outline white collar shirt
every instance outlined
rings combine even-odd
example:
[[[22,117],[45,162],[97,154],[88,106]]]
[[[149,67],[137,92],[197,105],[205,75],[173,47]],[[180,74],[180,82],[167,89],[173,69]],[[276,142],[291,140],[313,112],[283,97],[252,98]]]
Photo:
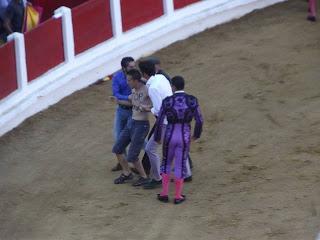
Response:
[[[160,74],[156,74],[156,75],[150,77],[146,84],[148,88],[148,93],[153,105],[151,112],[157,117],[159,113],[161,108],[162,102],[165,98],[172,95],[172,90],[171,86],[169,82],[164,76]],[[164,123],[166,124],[167,122],[165,119]]]
[[[183,90],[178,90],[173,93],[185,93],[185,91]]]

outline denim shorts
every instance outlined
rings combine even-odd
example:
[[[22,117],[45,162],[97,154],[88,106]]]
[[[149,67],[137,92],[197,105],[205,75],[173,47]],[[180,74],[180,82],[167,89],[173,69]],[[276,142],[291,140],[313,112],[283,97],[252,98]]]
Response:
[[[139,121],[131,119],[130,119],[127,124],[125,128],[122,130],[118,139],[113,147],[112,152],[116,154],[123,154],[125,151],[126,147],[130,144],[126,160],[129,162],[133,162],[137,161],[140,153],[144,145],[145,139],[147,137],[150,127],[149,121]]]

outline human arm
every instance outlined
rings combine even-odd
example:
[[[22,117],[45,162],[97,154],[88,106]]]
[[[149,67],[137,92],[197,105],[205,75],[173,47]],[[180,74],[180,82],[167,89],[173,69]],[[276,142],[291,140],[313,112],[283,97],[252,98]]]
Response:
[[[192,138],[193,142],[194,141],[199,138],[200,138],[202,131],[203,123],[203,119],[200,108],[197,102],[196,108],[194,113],[195,123],[194,132]]]
[[[131,96],[130,94],[128,98],[129,98],[128,102],[127,100],[120,100],[118,99],[114,96],[109,96],[110,101],[111,101],[117,104],[128,106],[132,106],[132,103],[130,97]]]
[[[156,142],[160,144],[161,142],[162,132],[163,124],[165,116],[165,110],[163,106],[163,104],[160,110],[158,118],[157,118],[155,126],[156,126],[154,133],[154,139]]]
[[[151,108],[151,112],[156,116],[158,116],[161,108],[162,103],[162,99],[158,90],[155,88],[150,87],[148,93],[150,98],[152,102],[153,107]]]
[[[117,100],[117,102],[119,105],[132,106],[132,102],[131,101],[121,100]]]
[[[119,74],[117,74],[117,76],[116,74],[112,80],[112,86],[113,96],[114,96],[119,100],[128,100],[128,96],[126,95],[121,94],[120,92],[121,78],[122,76]]]
[[[3,26],[7,33],[8,34],[12,34],[13,32],[13,30],[11,26],[11,19],[6,15],[8,14],[5,14],[3,22]]]
[[[14,32],[14,30],[12,26],[12,20],[16,18],[17,18],[16,13],[16,11],[13,5],[9,3],[9,4],[6,8],[5,13],[4,11],[3,22],[3,26],[8,34],[10,34]]]

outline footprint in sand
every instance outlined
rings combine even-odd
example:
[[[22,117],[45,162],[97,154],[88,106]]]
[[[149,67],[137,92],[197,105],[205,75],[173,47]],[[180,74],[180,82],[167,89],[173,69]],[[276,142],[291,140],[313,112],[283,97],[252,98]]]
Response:
[[[266,114],[265,115],[268,120],[270,120],[270,122],[279,127],[283,127],[282,126],[270,113]]]
[[[247,149],[253,149],[257,147],[259,145],[255,144],[251,144],[247,146]]]
[[[61,205],[61,206],[56,207],[58,208],[64,212],[68,212],[74,209],[73,208],[72,206]]]
[[[128,203],[120,202],[118,203],[113,205],[108,209],[115,209],[125,207],[129,205]]]
[[[300,154],[305,153],[313,155],[320,155],[320,146],[316,146],[302,147],[298,146],[294,148],[294,153]]]

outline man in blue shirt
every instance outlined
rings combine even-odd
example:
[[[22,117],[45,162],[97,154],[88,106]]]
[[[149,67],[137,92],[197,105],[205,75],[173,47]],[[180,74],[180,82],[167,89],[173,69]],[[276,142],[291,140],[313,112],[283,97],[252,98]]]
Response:
[[[112,85],[113,97],[117,100],[124,100],[128,101],[128,96],[131,95],[131,89],[127,82],[126,73],[130,70],[135,68],[135,60],[131,57],[124,57],[121,61],[121,70],[114,74],[112,81]],[[132,115],[132,107],[127,106],[119,104],[115,112],[114,127],[113,132],[115,143],[119,137],[121,132],[124,128]],[[121,166],[119,163],[114,167],[113,166],[112,171],[117,171],[121,170]]]

